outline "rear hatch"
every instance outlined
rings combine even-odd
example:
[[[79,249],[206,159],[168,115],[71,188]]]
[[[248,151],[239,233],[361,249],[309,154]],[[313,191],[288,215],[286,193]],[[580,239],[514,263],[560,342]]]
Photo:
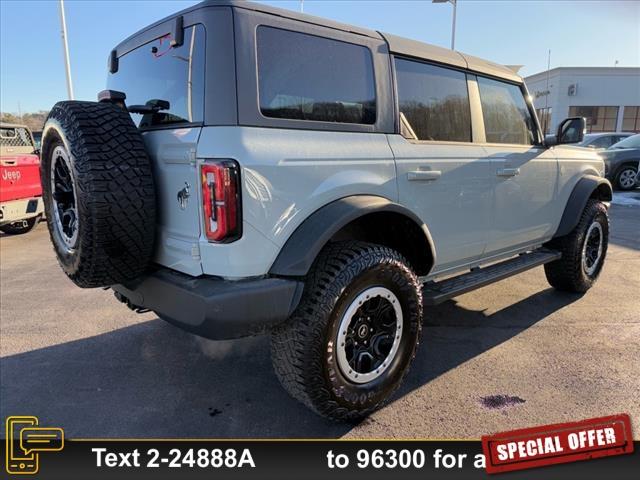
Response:
[[[131,109],[136,104],[138,113],[131,114],[135,124],[139,127],[145,142],[147,152],[152,160],[158,208],[157,234],[155,263],[195,276],[202,274],[199,250],[201,216],[198,189],[199,178],[197,171],[195,152],[204,116],[204,29],[202,25],[184,28],[184,40],[181,45],[173,46],[171,35],[165,35],[136,48],[118,57],[118,70],[108,75],[107,89],[125,92],[127,106]]]
[[[0,202],[5,202],[38,196],[42,195],[39,171],[39,157],[34,152],[35,148],[31,134],[27,128],[22,126],[13,126],[1,125],[0,130]]]

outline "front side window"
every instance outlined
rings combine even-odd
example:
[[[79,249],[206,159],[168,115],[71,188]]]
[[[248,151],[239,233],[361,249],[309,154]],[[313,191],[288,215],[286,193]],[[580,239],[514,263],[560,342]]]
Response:
[[[478,84],[483,114],[486,137],[486,141],[490,143],[531,145],[535,143],[535,130],[534,123],[522,92],[519,86],[478,76]]]
[[[260,112],[265,116],[273,118],[356,124],[376,124],[376,96],[372,55],[367,47],[302,33],[261,26],[257,32],[257,51]]]
[[[184,29],[184,43],[177,47],[170,47],[171,37],[167,35],[141,46],[119,58],[118,71],[108,76],[108,89],[125,92],[127,106],[142,105],[152,107],[159,104],[158,100],[169,102],[169,108],[158,110],[154,112],[141,114],[131,113],[135,124],[140,127],[172,126],[184,123],[195,123],[203,121],[204,100],[204,28],[201,24]]]
[[[461,72],[424,63],[397,58],[395,62],[400,116],[401,133],[407,138],[426,141],[452,141],[471,142],[471,120],[466,75]]]

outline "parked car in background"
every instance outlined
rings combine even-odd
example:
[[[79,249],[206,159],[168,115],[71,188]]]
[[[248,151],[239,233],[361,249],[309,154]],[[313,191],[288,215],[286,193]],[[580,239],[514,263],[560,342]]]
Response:
[[[604,133],[591,133],[585,135],[583,141],[577,144],[578,146],[599,149],[605,149],[626,138],[633,135],[633,133],[611,132]]]
[[[34,131],[32,133],[34,141],[35,149],[39,152],[41,145],[41,143],[42,131]]]
[[[0,123],[0,231],[11,234],[18,234],[25,233],[34,228],[43,213],[42,191],[40,183],[40,162],[31,131],[25,126],[4,123]]]
[[[615,188],[622,190],[630,190],[635,188],[638,169],[638,164],[640,160],[640,134],[635,134],[613,145],[600,153],[605,163],[605,175],[612,183]]]

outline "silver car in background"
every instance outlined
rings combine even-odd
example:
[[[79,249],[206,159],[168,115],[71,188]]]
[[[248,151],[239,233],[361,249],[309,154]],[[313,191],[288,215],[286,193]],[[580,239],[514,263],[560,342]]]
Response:
[[[583,141],[577,144],[578,146],[596,149],[606,149],[626,138],[633,135],[633,133],[617,132],[606,132],[602,133],[590,133],[585,135]]]
[[[599,152],[605,163],[605,177],[610,180],[615,188],[621,190],[630,190],[636,187],[637,182],[638,166],[640,159],[640,134],[635,134],[613,145],[606,150]]]

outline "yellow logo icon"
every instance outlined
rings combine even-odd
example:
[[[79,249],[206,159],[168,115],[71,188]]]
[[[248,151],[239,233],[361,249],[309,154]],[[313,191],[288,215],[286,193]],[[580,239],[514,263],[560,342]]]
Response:
[[[33,416],[9,416],[6,422],[6,471],[10,474],[21,474],[25,475],[38,473],[39,467],[39,453],[61,451],[64,446],[64,433],[62,428],[52,427],[39,427],[37,418]]]

